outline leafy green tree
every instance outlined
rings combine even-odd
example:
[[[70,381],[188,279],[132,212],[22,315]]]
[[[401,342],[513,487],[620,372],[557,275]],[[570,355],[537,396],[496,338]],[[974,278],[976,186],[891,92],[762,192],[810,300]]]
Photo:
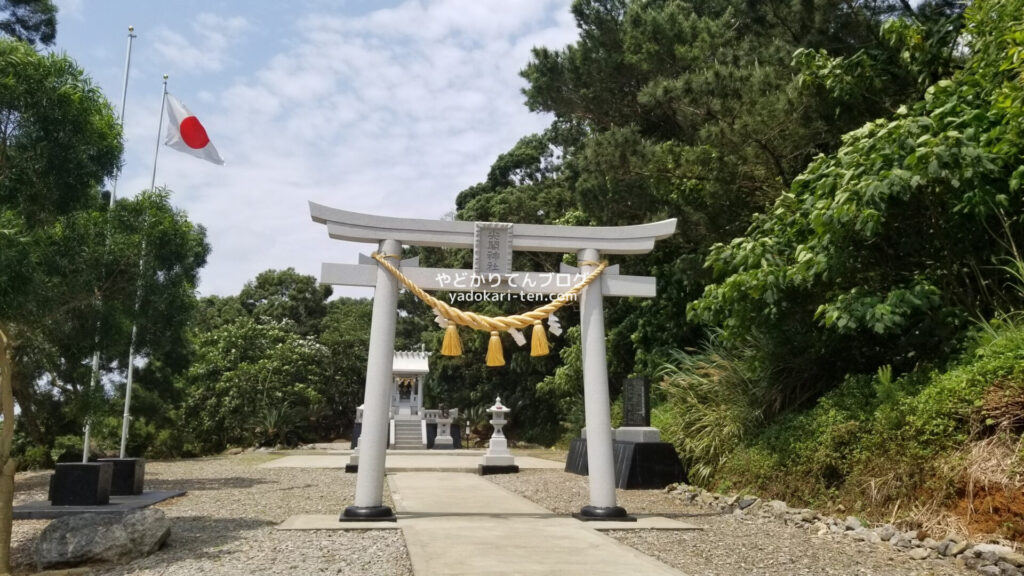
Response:
[[[33,45],[38,44],[49,46],[55,42],[57,22],[57,6],[50,0],[0,0],[0,34],[21,40]]]
[[[246,285],[238,296],[206,297],[200,301],[191,329],[194,360],[188,373],[177,380],[183,407],[180,416],[189,433],[187,453],[207,453],[232,444],[275,443],[336,438],[351,427],[357,408],[363,399],[369,331],[372,308],[369,300],[342,298],[327,302],[331,287],[319,285],[315,278],[291,270],[267,270]]]
[[[186,391],[181,417],[181,423],[197,453],[216,452],[230,445],[246,445],[282,442],[288,432],[302,433],[301,415],[324,400],[318,391],[323,389],[328,350],[311,337],[303,337],[280,325],[259,322],[246,318],[197,337],[195,359],[182,381]]]
[[[1021,304],[1015,291],[1005,291],[1006,273],[999,265],[1022,241],[1020,189],[1024,180],[1022,120],[1024,39],[1019,31],[1020,0],[989,0],[973,5],[966,34],[968,59],[963,71],[930,87],[922,100],[899,110],[894,118],[876,120],[845,136],[843,145],[834,155],[818,157],[766,214],[758,216],[745,236],[713,247],[707,261],[720,278],[691,309],[703,321],[720,324],[732,335],[755,331],[772,336],[775,356],[817,371],[822,384],[834,383],[843,373],[871,371],[885,363],[903,371],[922,361],[945,358],[973,318],[989,317],[997,307],[1016,308]]]
[[[120,132],[108,101],[69,57],[36,54],[29,45],[0,38],[0,69],[5,71],[0,83],[0,345],[0,399],[3,403],[4,417],[0,448],[0,573],[10,573],[9,554],[14,471],[17,465],[10,453],[14,425],[13,382],[24,375],[19,356],[25,344],[42,340],[47,328],[68,309],[93,306],[93,286],[100,286],[90,267],[90,243],[72,242],[67,239],[77,231],[78,210],[98,205],[98,186],[116,170],[121,152]]]
[[[311,414],[317,438],[332,439],[352,429],[357,407],[363,403],[370,329],[372,314],[372,301],[363,299],[340,298],[327,303],[327,313],[323,320],[319,341],[327,350],[325,383],[320,392],[325,400],[324,409],[317,414]],[[396,345],[396,349],[404,348]]]
[[[686,308],[712,279],[703,262],[710,246],[743,234],[754,215],[782,194],[818,153],[834,151],[842,134],[870,119],[894,113],[898,106],[919,97],[932,78],[956,68],[959,7],[951,2],[926,2],[914,7],[902,2],[825,0],[820,2],[720,0],[704,2],[680,0],[577,0],[571,8],[581,35],[576,43],[559,50],[537,48],[524,71],[526,104],[533,111],[552,113],[556,118],[545,132],[524,138],[494,161],[486,180],[465,190],[457,197],[457,219],[584,225],[628,225],[672,217],[681,221],[675,237],[659,242],[653,254],[621,261],[624,273],[657,276],[659,298],[641,301],[608,299],[609,365],[613,395],[623,378],[633,373],[651,374],[670,349],[696,345],[706,334],[703,326],[686,320]],[[807,59],[854,59],[875,70],[871,92],[826,90],[821,81],[799,75]],[[548,401],[562,406],[558,418],[573,428],[580,418],[569,410],[582,390],[579,373],[569,363],[553,375],[554,363],[540,376],[518,373],[516,380],[540,386]],[[560,260],[555,255],[517,254],[516,269],[551,270]],[[438,256],[446,265],[467,265],[468,255],[458,250]],[[451,376],[468,378],[461,386],[481,386],[467,371],[455,370]],[[886,36],[879,33],[884,22],[897,22]],[[572,310],[566,312],[567,326],[576,321]],[[567,359],[578,357],[579,350],[562,352]]]
[[[57,436],[76,433],[84,417],[113,417],[118,423],[110,427],[110,439],[97,432],[96,440],[115,442],[119,437],[119,419],[112,415],[117,403],[103,386],[92,389],[89,358],[98,345],[103,371],[114,377],[124,374],[132,324],[138,325],[135,353],[147,361],[137,373],[134,393],[173,402],[172,376],[186,368],[189,362],[186,329],[195,301],[194,290],[209,250],[203,229],[191,223],[183,212],[172,207],[165,191],[120,200],[109,213],[102,204],[91,211],[80,211],[61,219],[60,235],[36,246],[36,257],[51,269],[50,274],[64,273],[78,300],[52,310],[35,324],[32,338],[24,339],[19,349],[22,368],[14,379],[15,394],[22,411],[20,420],[28,436],[38,445],[49,446]],[[167,411],[157,406],[151,414],[140,410],[148,405],[144,400],[133,412],[138,416],[165,416]],[[145,238],[146,250],[141,271],[139,267],[139,252]],[[102,286],[102,297],[97,303],[92,286]],[[55,395],[62,401],[56,406],[49,399]],[[136,309],[136,293],[142,296]]]
[[[291,321],[296,332],[302,335],[311,335],[319,331],[320,323],[327,313],[326,301],[333,294],[331,286],[321,284],[311,276],[298,274],[294,269],[290,268],[281,271],[268,270],[259,274],[254,280],[247,283],[239,295],[239,303],[258,322],[281,322],[285,320]]]

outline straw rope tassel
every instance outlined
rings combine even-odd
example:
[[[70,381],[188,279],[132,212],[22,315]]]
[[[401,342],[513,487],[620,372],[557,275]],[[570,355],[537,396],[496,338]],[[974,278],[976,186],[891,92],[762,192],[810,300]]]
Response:
[[[535,357],[548,355],[549,351],[549,347],[544,328],[541,321],[537,319],[534,323],[531,341],[531,356]]]
[[[463,349],[457,326],[453,323],[449,323],[445,330],[444,340],[442,346],[441,354],[445,356],[461,356],[463,353]]]
[[[496,367],[505,365],[502,346],[498,331],[491,331],[486,358],[486,362],[487,366]]]

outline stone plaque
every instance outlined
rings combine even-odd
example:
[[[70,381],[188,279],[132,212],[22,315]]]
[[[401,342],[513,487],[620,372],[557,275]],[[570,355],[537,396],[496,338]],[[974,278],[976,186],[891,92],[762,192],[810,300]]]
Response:
[[[482,276],[494,274],[506,275],[511,273],[512,257],[512,224],[502,223],[476,222],[474,230],[474,274]]]
[[[630,378],[625,381],[622,394],[623,398],[623,418],[622,427],[650,427],[649,384],[645,378]]]

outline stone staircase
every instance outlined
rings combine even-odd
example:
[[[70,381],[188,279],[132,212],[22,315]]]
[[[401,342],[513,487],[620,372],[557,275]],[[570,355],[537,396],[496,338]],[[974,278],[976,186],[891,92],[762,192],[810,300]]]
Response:
[[[421,421],[417,419],[415,420],[409,420],[395,419],[395,441],[392,448],[398,450],[417,450],[426,448],[421,433]]]

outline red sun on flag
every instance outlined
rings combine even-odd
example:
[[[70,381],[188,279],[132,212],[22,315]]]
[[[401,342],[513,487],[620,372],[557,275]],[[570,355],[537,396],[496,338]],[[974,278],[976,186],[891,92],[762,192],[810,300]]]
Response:
[[[181,137],[185,144],[194,149],[201,149],[208,145],[210,140],[205,129],[195,116],[189,116],[182,121],[180,127]]]

